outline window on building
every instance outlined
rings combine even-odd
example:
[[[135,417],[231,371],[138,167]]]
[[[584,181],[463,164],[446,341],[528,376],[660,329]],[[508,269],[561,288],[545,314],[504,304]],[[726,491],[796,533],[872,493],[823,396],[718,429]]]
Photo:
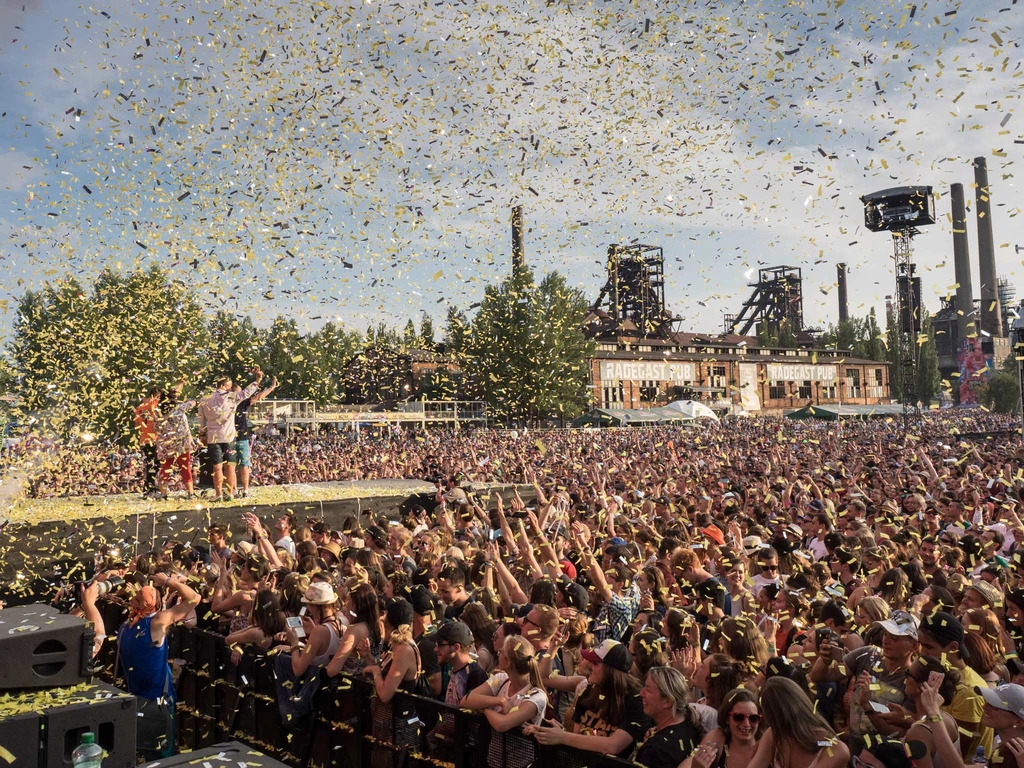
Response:
[[[618,407],[624,402],[624,387],[621,381],[606,383],[603,389],[603,407]]]
[[[641,402],[648,403],[655,403],[658,399],[659,390],[658,383],[654,381],[641,381],[639,393]]]
[[[809,399],[813,397],[813,391],[812,382],[805,380],[800,385],[798,389],[798,397],[801,399]]]
[[[785,399],[788,395],[785,382],[769,382],[769,399],[775,400],[780,399]]]
[[[821,386],[821,398],[828,400],[837,400],[837,385],[834,383]]]
[[[847,381],[847,387],[848,393],[851,398],[857,398],[861,397],[861,388],[860,369],[849,369],[846,371]]]
[[[877,367],[874,371],[875,386],[881,386],[883,382],[883,369]]]

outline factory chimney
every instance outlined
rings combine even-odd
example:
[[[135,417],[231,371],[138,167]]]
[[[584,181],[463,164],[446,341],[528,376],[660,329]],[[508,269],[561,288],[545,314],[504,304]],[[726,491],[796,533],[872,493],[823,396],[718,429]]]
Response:
[[[839,321],[842,322],[849,320],[848,304],[847,281],[847,266],[844,262],[837,264],[837,277],[839,312]]]
[[[982,156],[974,159],[974,165],[976,189],[976,206],[978,237],[980,286],[979,291],[981,301],[980,324],[979,329],[992,337],[1003,337],[1001,310],[999,303],[998,289],[994,250],[990,190],[986,158]]]
[[[969,252],[969,239],[967,235],[965,202],[963,184],[955,183],[951,185],[951,198],[955,279],[957,284],[955,304],[958,311],[957,324],[957,339],[954,349],[959,350],[967,338],[976,333],[972,282]]]
[[[525,268],[525,253],[524,248],[525,226],[523,208],[522,206],[515,206],[512,211],[512,269],[513,277],[523,272]]]

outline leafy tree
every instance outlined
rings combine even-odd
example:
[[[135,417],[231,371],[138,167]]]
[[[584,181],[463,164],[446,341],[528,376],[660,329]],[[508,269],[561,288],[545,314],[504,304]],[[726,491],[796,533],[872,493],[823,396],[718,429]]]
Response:
[[[260,362],[264,340],[263,336],[249,317],[239,317],[219,309],[208,324],[210,340],[209,345],[209,369],[213,376],[225,375],[230,376],[236,381],[246,380],[254,366]]]
[[[300,369],[301,386],[297,388],[301,398],[313,400],[320,407],[336,401],[340,398],[345,368],[353,356],[359,352],[362,342],[359,332],[347,332],[341,325],[329,322],[316,332],[305,337],[301,341],[300,347],[303,359]]]
[[[918,338],[917,396],[918,401],[926,405],[938,396],[941,384],[941,376],[939,371],[934,329],[931,323],[930,315],[922,309],[922,331]]]
[[[434,349],[436,345],[435,338],[435,334],[432,317],[424,311],[421,318],[420,333],[420,344],[422,348],[430,350]]]
[[[580,291],[567,288],[564,278],[556,273],[547,276],[538,289],[529,270],[521,270],[497,286],[489,286],[459,353],[461,358],[477,375],[486,399],[498,414],[520,423],[533,423],[543,418],[577,415],[584,407],[589,376],[586,360],[592,353],[592,344],[583,337],[581,325],[588,304]],[[451,330],[458,335],[460,325],[455,321]]]
[[[410,318],[407,322],[403,332],[402,343],[403,348],[407,350],[412,349],[419,348],[419,336],[415,327],[414,321]]]
[[[979,393],[981,404],[993,411],[999,413],[1012,413],[1020,410],[1020,389],[1019,381],[1015,375],[1002,370],[991,375]]]
[[[133,409],[151,387],[166,386],[180,378],[191,384],[205,378],[208,370],[206,321],[200,308],[180,282],[170,280],[162,270],[157,268],[121,275],[109,269],[100,274],[90,294],[72,277],[37,292],[27,292],[19,302],[10,349],[12,362],[19,375],[17,393],[30,417],[44,420],[61,435],[88,434],[124,441],[134,434]]]

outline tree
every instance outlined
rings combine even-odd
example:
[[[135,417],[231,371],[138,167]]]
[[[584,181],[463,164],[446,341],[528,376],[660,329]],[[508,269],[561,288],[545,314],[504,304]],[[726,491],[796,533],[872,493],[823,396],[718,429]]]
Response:
[[[402,343],[403,348],[407,350],[419,348],[419,336],[417,332],[413,321],[410,317],[407,322],[403,332]]]
[[[428,350],[432,350],[437,346],[434,338],[435,334],[432,318],[424,311],[421,318],[420,332],[419,334],[421,347]]]
[[[941,376],[939,371],[934,330],[928,313],[922,309],[922,330],[918,337],[917,394],[917,400],[926,406],[938,396],[941,384]]]
[[[994,373],[990,376],[979,392],[979,399],[984,406],[997,413],[1011,413],[1019,411],[1021,402],[1019,381],[1015,375],[1002,370]]]
[[[229,376],[236,381],[244,380],[260,360],[264,341],[263,336],[249,317],[239,317],[220,309],[208,323],[208,330],[210,339],[209,358],[209,369],[213,376]]]
[[[313,334],[308,335],[301,340],[303,360],[300,370],[301,385],[298,389],[302,398],[312,400],[320,407],[338,400],[346,366],[353,356],[357,354],[361,347],[361,335],[357,332],[348,332],[339,324],[329,322]]]
[[[164,387],[182,378],[190,385],[199,384],[208,373],[208,335],[204,314],[181,282],[170,280],[162,270],[155,268],[123,275],[108,269],[99,275],[90,294],[75,278],[65,279],[38,292],[27,292],[19,302],[10,349],[12,362],[19,375],[16,391],[31,418],[45,420],[54,431],[65,436],[86,434],[117,440],[127,440],[134,434],[133,409],[151,387]]]
[[[463,347],[458,353],[463,364],[475,372],[486,399],[499,416],[505,416],[519,423],[533,423],[543,418],[577,415],[584,406],[589,373],[586,362],[594,346],[583,337],[581,325],[587,304],[581,292],[567,287],[564,278],[556,273],[549,274],[537,289],[530,270],[522,270],[498,285],[489,287],[466,336],[456,340]],[[456,338],[461,334],[459,321],[450,314],[450,330]]]

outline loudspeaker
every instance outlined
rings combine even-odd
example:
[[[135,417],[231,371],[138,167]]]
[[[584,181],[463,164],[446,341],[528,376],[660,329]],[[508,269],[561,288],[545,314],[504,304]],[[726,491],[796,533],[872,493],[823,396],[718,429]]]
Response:
[[[0,743],[13,757],[12,764],[22,768],[34,768],[42,764],[40,735],[41,719],[39,713],[29,713],[0,720]]]
[[[134,696],[106,684],[96,684],[83,691],[76,702],[44,710],[46,725],[44,739],[46,768],[72,768],[72,751],[79,745],[83,732],[94,732],[97,742],[109,755],[102,762],[103,768],[133,768],[136,763],[137,704]]]
[[[92,662],[95,633],[83,619],[60,613],[43,603],[0,610],[0,656],[4,661],[0,668],[0,690],[78,685],[94,675]]]
[[[262,768],[286,768],[284,764],[274,760],[239,742],[229,742],[216,745],[147,764],[144,768],[170,768],[174,766],[184,767],[206,763],[217,768],[243,768],[247,766],[258,765]]]

